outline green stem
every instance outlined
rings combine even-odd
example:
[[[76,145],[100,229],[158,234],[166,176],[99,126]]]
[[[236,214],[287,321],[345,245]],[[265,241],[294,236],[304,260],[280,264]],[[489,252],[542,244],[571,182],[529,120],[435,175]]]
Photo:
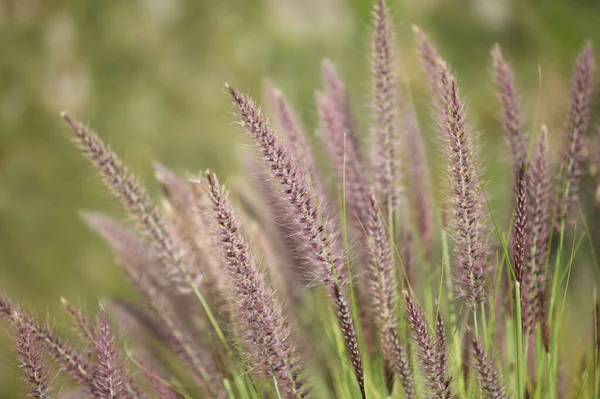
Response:
[[[550,348],[548,369],[549,399],[556,399],[558,394],[557,391],[558,371],[558,344],[557,340],[558,326],[556,299],[558,295],[560,275],[560,270],[564,241],[564,220],[561,221],[559,244],[557,253],[552,285],[550,303],[548,314],[550,319],[548,322],[552,327],[552,335],[550,341]]]
[[[189,282],[196,296],[200,302],[202,307],[205,312],[219,339],[226,350],[228,356],[232,356],[232,351],[220,327],[203,295],[200,291],[196,284],[195,284],[190,280]]]
[[[516,313],[515,326],[516,330],[517,362],[517,398],[524,398],[525,386],[525,376],[526,370],[524,358],[523,338],[522,321],[520,294],[520,284],[517,280],[515,283],[515,301]]]

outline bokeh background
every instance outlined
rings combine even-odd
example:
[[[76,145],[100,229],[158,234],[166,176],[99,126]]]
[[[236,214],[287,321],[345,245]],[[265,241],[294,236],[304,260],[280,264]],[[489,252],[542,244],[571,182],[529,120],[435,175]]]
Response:
[[[314,92],[320,85],[320,60],[330,57],[345,78],[364,134],[368,129],[370,0],[0,0],[0,289],[44,317],[47,312],[60,325],[64,322],[59,297],[92,308],[100,296],[133,296],[106,246],[79,221],[78,210],[100,210],[119,216],[121,210],[67,139],[68,129],[58,116],[61,109],[90,124],[122,155],[131,168],[155,191],[151,161],[158,160],[181,174],[211,168],[232,179],[239,174],[238,150],[245,137],[233,122],[232,109],[222,88],[226,81],[262,99],[265,77],[280,86],[301,116],[308,131],[316,131]],[[451,64],[469,101],[469,119],[481,134],[482,152],[492,203],[502,224],[510,217],[510,197],[505,148],[497,118],[497,106],[490,77],[490,49],[497,41],[515,67],[530,130],[538,131],[541,122],[549,125],[553,142],[557,144],[568,98],[569,76],[573,58],[588,37],[600,44],[600,2],[596,0],[389,0],[398,32],[399,69],[404,85],[410,88],[428,144],[434,178],[440,180],[439,148],[429,110],[429,99],[416,56],[411,24],[418,24],[434,41]],[[593,276],[588,255],[579,256],[572,298],[583,306],[572,306],[572,318],[587,323]],[[15,398],[22,385],[7,340],[9,335],[0,329],[0,398]],[[599,218],[592,203],[588,206],[590,226],[595,227]],[[589,179],[583,195],[593,199],[593,179]],[[574,334],[587,335],[579,328]]]

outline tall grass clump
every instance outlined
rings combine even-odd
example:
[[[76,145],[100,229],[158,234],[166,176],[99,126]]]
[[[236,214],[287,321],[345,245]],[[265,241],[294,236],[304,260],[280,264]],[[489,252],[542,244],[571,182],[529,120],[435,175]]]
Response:
[[[497,96],[499,127],[504,131],[513,210],[510,225],[500,226],[485,189],[485,175],[478,156],[478,133],[471,121],[456,76],[425,33],[413,26],[417,51],[403,56],[418,57],[431,92],[432,114],[445,167],[441,202],[433,198],[424,138],[406,87],[399,84],[393,24],[385,1],[378,0],[373,8],[369,130],[361,132],[344,81],[331,61],[322,61],[323,87],[315,93],[320,135],[333,176],[320,169],[315,144],[282,94],[272,82],[267,85],[268,112],[262,110],[255,99],[232,85],[224,84],[239,126],[253,143],[251,154],[242,154],[249,177],[256,186],[222,184],[211,171],[181,179],[159,163],[154,165],[163,196],[158,203],[99,135],[69,115],[62,115],[71,131],[70,138],[120,203],[131,221],[119,221],[101,213],[85,212],[81,217],[108,244],[140,298],[142,306],[116,299],[100,300],[96,315],[83,312],[62,299],[75,333],[66,338],[58,329],[30,314],[8,298],[0,296],[0,315],[13,335],[17,365],[22,369],[29,398],[165,399],[188,398],[510,398],[600,398],[600,309],[594,292],[594,311],[589,318],[589,332],[578,337],[589,347],[578,370],[565,375],[565,323],[565,304],[580,238],[576,225],[587,151],[586,145],[594,86],[594,55],[589,42],[576,59],[562,142],[555,144],[562,157],[555,163],[551,156],[550,131],[561,129],[541,124],[528,133],[513,70],[497,44],[491,51],[490,66]]]

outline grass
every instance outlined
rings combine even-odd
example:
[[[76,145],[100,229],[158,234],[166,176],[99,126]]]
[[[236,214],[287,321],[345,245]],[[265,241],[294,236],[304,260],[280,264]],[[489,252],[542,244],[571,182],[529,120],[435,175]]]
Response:
[[[439,124],[439,142],[446,165],[445,200],[435,205],[429,186],[428,159],[403,152],[408,143],[425,146],[417,124],[409,138],[403,115],[410,115],[396,73],[394,34],[386,4],[380,0],[373,8],[371,149],[362,142],[344,83],[330,64],[324,63],[324,87],[318,97],[321,136],[333,176],[321,175],[308,140],[281,96],[269,119],[249,96],[226,84],[238,121],[255,147],[247,162],[247,178],[255,184],[251,192],[221,184],[211,171],[183,179],[165,169],[159,181],[163,194],[159,206],[111,148],[90,128],[63,114],[73,133],[71,138],[130,216],[131,224],[97,214],[84,216],[89,225],[108,243],[132,285],[138,290],[144,306],[102,300],[97,315],[71,313],[78,338],[66,338],[6,297],[0,298],[0,314],[14,334],[17,360],[33,398],[51,398],[62,395],[53,376],[57,368],[67,379],[66,386],[80,386],[89,397],[106,399],[203,397],[270,398],[331,397],[345,398],[436,397],[528,398],[595,397],[599,389],[597,311],[593,316],[591,351],[585,356],[575,384],[561,374],[565,306],[575,260],[591,224],[584,220],[585,233],[578,236],[574,226],[582,175],[587,161],[585,154],[594,82],[594,56],[588,43],[576,60],[559,162],[549,158],[546,128],[528,135],[511,66],[496,47],[493,64],[500,121],[506,135],[508,172],[521,178],[513,185],[515,213],[507,230],[501,227],[485,191],[478,158],[477,135],[469,124],[465,103],[449,66],[424,33],[415,27],[418,51],[432,98],[432,114]],[[440,245],[434,245],[424,226],[433,220]]]

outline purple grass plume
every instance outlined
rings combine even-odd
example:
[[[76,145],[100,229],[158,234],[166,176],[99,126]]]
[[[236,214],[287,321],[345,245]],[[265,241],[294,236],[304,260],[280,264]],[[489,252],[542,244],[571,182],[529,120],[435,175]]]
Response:
[[[414,398],[414,390],[412,373],[406,359],[405,348],[400,344],[397,333],[396,298],[397,281],[395,273],[392,249],[389,235],[384,222],[382,213],[378,206],[375,194],[372,190],[369,196],[368,223],[366,227],[367,239],[371,254],[366,270],[367,287],[371,298],[382,351],[386,375],[395,374],[400,378],[406,398]],[[391,393],[392,384],[388,382],[388,388]]]
[[[215,244],[225,260],[226,271],[231,281],[239,330],[249,342],[249,353],[252,360],[253,367],[276,379],[281,394],[287,398],[300,398],[306,395],[297,367],[298,357],[294,347],[290,341],[290,335],[283,317],[281,308],[275,301],[275,295],[266,285],[258,269],[256,262],[240,229],[240,223],[236,218],[229,202],[227,192],[222,189],[215,175],[208,171],[205,175],[208,195],[212,204],[213,217],[217,227]]]
[[[281,92],[271,84],[267,85],[268,96],[275,114],[277,125],[285,138],[289,142],[290,146],[294,150],[294,154],[300,165],[304,167],[305,173],[310,180],[310,182],[317,192],[325,194],[325,184],[320,172],[311,147],[310,142],[303,128]]]
[[[513,228],[512,235],[513,250],[512,259],[512,265],[515,275],[516,281],[520,286],[520,295],[521,319],[525,340],[533,330],[535,319],[535,307],[534,303],[535,295],[535,285],[532,266],[527,262],[528,245],[531,241],[528,236],[531,232],[530,222],[529,220],[530,214],[530,200],[528,192],[528,181],[524,163],[518,170],[516,189],[516,196]]]
[[[415,302],[413,295],[407,290],[403,290],[403,295],[405,302],[405,311],[413,346],[416,350],[421,371],[425,379],[429,394],[433,397],[443,399],[453,399],[457,396],[453,395],[451,384],[452,380],[447,371],[447,365],[444,361],[447,357],[446,352],[446,348],[442,348],[443,341],[441,333],[436,337],[430,333],[424,313]]]
[[[429,82],[434,104],[435,112],[445,144],[448,164],[451,207],[452,235],[454,239],[454,258],[457,280],[456,289],[458,293],[466,298],[468,306],[472,309],[485,300],[485,266],[488,249],[485,215],[486,205],[478,171],[477,149],[474,135],[467,123],[465,105],[460,97],[455,79],[451,74],[446,63],[424,33],[418,27],[413,26],[423,70]]]
[[[373,22],[371,64],[371,139],[373,143],[372,158],[373,177],[375,181],[378,197],[381,202],[383,211],[388,217],[390,222],[396,219],[394,215],[398,213],[401,257],[406,283],[414,285],[415,253],[413,236],[410,229],[409,216],[405,202],[400,169],[400,155],[399,146],[401,142],[400,131],[400,98],[397,88],[395,49],[395,41],[390,14],[384,0],[378,0],[373,11]],[[390,223],[391,235],[395,235],[394,223]]]
[[[338,181],[345,183],[345,197],[347,213],[355,231],[359,233],[359,237],[362,236],[362,225],[366,223],[367,216],[366,211],[368,198],[367,185],[367,177],[359,156],[358,149],[355,145],[354,141],[349,138],[344,126],[344,116],[339,113],[331,97],[324,93],[317,93],[316,98],[320,121],[326,147],[337,175]]]
[[[399,100],[397,90],[395,52],[395,43],[390,15],[384,0],[378,0],[373,11],[372,53],[371,57],[372,99],[372,110],[371,133],[374,147],[372,157],[374,177],[377,187],[378,197],[385,206],[386,213],[392,212],[398,207],[400,199],[400,172],[398,147],[399,143]]]
[[[102,142],[95,132],[63,113],[62,116],[72,129],[74,142],[100,174],[105,184],[122,203],[126,211],[137,223],[144,234],[150,238],[157,253],[163,262],[171,279],[185,290],[196,286],[198,278],[194,265],[184,256],[184,252],[177,246],[160,213],[145,190],[130,173],[116,154]]]
[[[440,68],[440,63],[442,59],[438,51],[427,36],[415,25],[411,26],[417,42],[417,49],[422,69],[428,81],[432,97],[434,108],[439,118],[443,118],[445,111],[448,86],[448,74],[445,70]]]
[[[48,374],[49,370],[44,358],[44,355],[34,331],[28,324],[24,322],[19,314],[16,312],[9,316],[11,319],[10,323],[12,330],[16,353],[19,364],[29,388],[28,393],[28,397],[36,399],[49,399],[53,397]]]
[[[76,382],[82,385],[88,389],[91,389],[93,382],[91,375],[91,364],[88,358],[71,344],[58,337],[54,331],[48,326],[42,326],[36,319],[20,310],[11,302],[6,298],[0,297],[0,316],[5,317],[17,318],[22,328],[27,329],[47,354],[54,359],[64,372],[65,372]]]
[[[512,237],[513,245],[512,264],[517,282],[522,283],[525,272],[525,257],[528,234],[528,216],[527,207],[528,203],[527,192],[527,183],[525,171],[525,164],[521,164],[518,171],[516,191],[515,195],[516,199]]]
[[[527,173],[529,213],[528,246],[529,252],[527,256],[526,268],[530,270],[532,274],[531,296],[534,303],[534,322],[545,324],[543,318],[545,303],[544,298],[549,274],[548,267],[549,239],[552,228],[552,208],[553,189],[550,166],[550,151],[547,128],[543,126],[537,141],[534,154]]]
[[[94,346],[95,363],[91,371],[91,377],[93,381],[92,390],[92,394],[99,399],[132,399],[139,396],[139,389],[128,385],[127,382],[131,380],[126,374],[124,367],[120,358],[114,337],[110,329],[110,325],[106,311],[101,303],[96,328]]]
[[[343,131],[353,147],[357,150],[357,156],[359,156],[359,163],[362,163],[360,156],[361,147],[356,125],[350,103],[349,95],[344,83],[333,64],[330,60],[325,59],[322,63],[322,74],[324,90],[324,94],[329,100],[334,108],[333,110],[337,120],[340,125],[342,131]]]
[[[83,215],[90,227],[94,230],[107,242],[115,254],[117,261],[124,269],[131,283],[142,295],[152,311],[155,318],[166,327],[160,331],[162,340],[185,364],[199,386],[215,397],[223,397],[225,393],[222,383],[222,377],[209,350],[196,339],[193,339],[178,311],[172,297],[165,292],[165,288],[160,281],[160,274],[157,275],[157,256],[153,254],[152,248],[147,245],[133,232],[125,228],[118,222],[104,215],[89,213]]]
[[[368,207],[367,181],[368,177],[361,159],[358,146],[358,138],[352,136],[354,132],[347,130],[352,122],[348,120],[349,116],[344,112],[348,108],[346,91],[341,79],[330,62],[326,60],[323,65],[325,91],[316,93],[316,99],[323,139],[328,153],[337,176],[337,182],[341,184],[345,203],[342,207],[350,221],[350,230],[361,244],[358,250],[363,268],[370,258],[370,252],[363,232],[368,216],[366,211]],[[359,319],[369,350],[373,347],[373,335],[371,321],[371,312],[367,296],[364,292],[363,284],[357,284],[355,291],[359,309]]]
[[[79,336],[79,337],[85,344],[89,346],[93,346],[95,342],[96,337],[95,328],[92,321],[89,317],[73,306],[64,298],[61,297],[61,301],[63,305],[66,309],[70,316],[73,322],[75,331]]]
[[[595,62],[591,42],[588,42],[578,56],[574,67],[568,112],[563,132],[562,153],[563,158],[558,179],[559,187],[556,227],[560,228],[563,223],[570,224],[576,217],[578,198],[583,170],[583,164],[587,156],[586,137],[590,116],[589,116],[593,92],[595,84],[594,79]]]
[[[496,366],[496,362],[488,357],[482,344],[477,339],[473,333],[469,330],[466,334],[470,337],[472,352],[471,360],[473,369],[476,373],[476,378],[479,385],[482,399],[508,399],[509,397],[506,392],[506,388],[499,371]]]
[[[438,66],[441,82],[447,82],[447,87],[442,91],[446,95],[442,100],[445,106],[441,122],[442,135],[446,143],[446,151],[448,163],[450,195],[452,203],[452,215],[455,265],[458,282],[457,286],[458,292],[466,298],[468,306],[472,309],[485,300],[485,272],[484,267],[486,254],[488,249],[487,240],[487,230],[484,219],[486,207],[485,199],[480,186],[480,179],[477,169],[477,151],[473,134],[466,122],[465,106],[459,95],[458,89],[454,78],[450,74],[445,63],[440,59]]]
[[[500,105],[500,118],[512,163],[513,167],[516,173],[522,164],[526,162],[527,154],[527,150],[529,138],[524,128],[524,123],[518,93],[514,79],[514,74],[512,68],[505,59],[499,45],[495,45],[491,51],[494,82],[495,82],[497,95]]]
[[[362,360],[354,324],[348,302],[344,293],[344,288],[348,281],[344,260],[344,256],[337,237],[340,233],[335,230],[333,220],[322,212],[328,207],[323,197],[317,202],[312,194],[305,176],[291,152],[279,139],[253,101],[233,88],[228,86],[229,91],[238,114],[239,121],[247,133],[253,138],[265,164],[269,169],[272,177],[277,181],[281,194],[287,199],[290,209],[296,217],[298,223],[303,229],[304,244],[318,274],[318,279],[326,289],[333,302],[339,324],[350,361],[363,397],[365,396]]]

